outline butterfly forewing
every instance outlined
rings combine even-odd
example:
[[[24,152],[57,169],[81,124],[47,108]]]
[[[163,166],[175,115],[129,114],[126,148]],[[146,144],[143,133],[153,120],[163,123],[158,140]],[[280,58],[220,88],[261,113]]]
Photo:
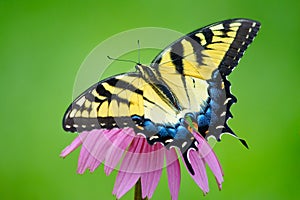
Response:
[[[106,128],[110,129],[116,127],[136,127],[137,122],[133,121],[131,117],[136,116],[141,118],[148,118],[158,123],[173,123],[177,120],[176,116],[176,112],[173,107],[168,106],[161,95],[155,91],[151,85],[147,82],[137,73],[128,73],[109,78],[94,85],[87,90],[76,99],[69,107],[64,117],[63,126],[66,131],[76,132],[80,132],[84,130],[90,130],[100,128]]]
[[[156,68],[160,71],[163,78],[168,76],[166,72],[178,73],[181,74],[195,77],[207,80],[211,78],[214,70],[219,69],[222,75],[228,75],[237,64],[246,49],[256,35],[260,26],[259,22],[246,19],[235,19],[231,20],[228,20],[213,24],[195,31],[181,38],[162,51],[152,62],[152,67]]]

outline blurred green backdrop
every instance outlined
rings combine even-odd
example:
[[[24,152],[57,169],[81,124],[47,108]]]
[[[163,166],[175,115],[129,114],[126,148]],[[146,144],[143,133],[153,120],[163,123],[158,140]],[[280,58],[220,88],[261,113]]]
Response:
[[[233,92],[238,98],[239,102],[231,108],[235,118],[229,121],[231,126],[239,136],[246,139],[250,146],[250,151],[243,148],[238,141],[229,136],[224,136],[222,142],[216,145],[215,149],[225,172],[223,191],[219,191],[210,171],[209,179],[211,191],[205,197],[184,169],[179,199],[297,199],[299,186],[299,137],[300,104],[299,85],[299,44],[300,26],[299,15],[300,5],[299,1],[236,1],[232,0],[200,1],[185,0],[181,1],[90,1],[8,1],[0,0],[0,48],[1,126],[0,199],[115,199],[111,194],[116,174],[106,177],[101,166],[94,174],[76,175],[78,150],[64,160],[59,157],[60,151],[71,142],[75,135],[63,132],[61,121],[66,108],[72,100],[72,91],[77,72],[81,64],[90,51],[99,43],[112,35],[129,29],[148,26],[169,28],[184,33],[220,20],[239,17],[255,19],[262,23],[261,31],[230,78]],[[169,199],[165,169],[163,176],[152,199]],[[133,199],[132,190],[122,199]],[[119,73],[125,70],[121,68],[112,72]]]

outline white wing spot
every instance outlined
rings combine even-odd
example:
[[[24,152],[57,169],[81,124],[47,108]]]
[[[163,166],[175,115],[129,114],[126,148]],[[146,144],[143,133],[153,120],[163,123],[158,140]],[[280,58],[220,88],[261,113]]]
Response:
[[[86,99],[84,95],[83,97],[79,99],[76,103],[77,105],[82,106]]]
[[[230,27],[237,27],[241,26],[241,23],[237,22],[229,24]]]
[[[157,136],[152,136],[148,139],[151,140],[152,140],[160,137]]]
[[[187,144],[186,140],[182,145],[182,148],[184,148]]]
[[[219,24],[217,25],[209,28],[213,31],[216,30],[220,30],[225,28],[224,27],[223,24]]]
[[[225,127],[222,125],[218,126],[217,125],[216,129],[223,129]]]
[[[168,143],[173,142],[173,139],[169,139],[164,142]]]
[[[69,117],[72,118],[74,117],[77,111],[77,109],[73,109],[70,114]]]
[[[232,98],[227,98],[224,103],[225,106],[231,99]]]

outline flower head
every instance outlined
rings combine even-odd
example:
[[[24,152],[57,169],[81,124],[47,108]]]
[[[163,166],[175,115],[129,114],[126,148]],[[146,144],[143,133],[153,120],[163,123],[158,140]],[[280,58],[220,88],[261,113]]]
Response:
[[[102,162],[104,165],[104,172],[108,175],[115,169],[119,170],[114,186],[113,193],[119,199],[135,185],[139,179],[141,180],[142,192],[142,198],[146,197],[151,198],[160,179],[162,171],[165,165],[167,169],[169,189],[173,200],[178,199],[178,194],[180,186],[181,177],[180,168],[178,157],[182,157],[185,164],[191,176],[205,194],[209,191],[205,165],[207,163],[215,176],[220,190],[223,179],[223,173],[217,158],[209,145],[203,137],[197,131],[191,131],[196,140],[194,148],[189,148],[186,152],[182,152],[172,147],[168,149],[164,147],[161,143],[156,143],[152,145],[148,143],[147,139],[140,135],[136,135],[132,128],[115,128],[110,130],[106,129],[97,129],[90,131],[84,131],[67,147],[62,151],[61,156],[65,157],[81,145],[81,149],[79,158],[77,171],[80,175],[88,168],[92,173]]]

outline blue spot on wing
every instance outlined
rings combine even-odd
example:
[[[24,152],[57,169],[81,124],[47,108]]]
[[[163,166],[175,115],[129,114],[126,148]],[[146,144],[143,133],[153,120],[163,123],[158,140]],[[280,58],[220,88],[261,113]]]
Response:
[[[152,133],[154,134],[158,132],[158,130],[154,123],[153,122],[149,120],[145,120],[143,124],[145,131],[150,132],[148,133]]]
[[[174,139],[178,140],[182,140],[186,139],[187,135],[191,134],[190,133],[184,126],[180,125],[177,129],[177,132],[174,138]]]
[[[202,114],[197,117],[197,121],[198,127],[209,126],[210,121],[210,117],[208,117],[205,115]]]
[[[161,137],[166,137],[170,136],[167,131],[165,127],[163,126],[158,126],[158,135]]]
[[[169,128],[171,127],[167,128],[167,131],[170,136],[174,138],[176,136],[176,132],[177,132],[175,128]]]

